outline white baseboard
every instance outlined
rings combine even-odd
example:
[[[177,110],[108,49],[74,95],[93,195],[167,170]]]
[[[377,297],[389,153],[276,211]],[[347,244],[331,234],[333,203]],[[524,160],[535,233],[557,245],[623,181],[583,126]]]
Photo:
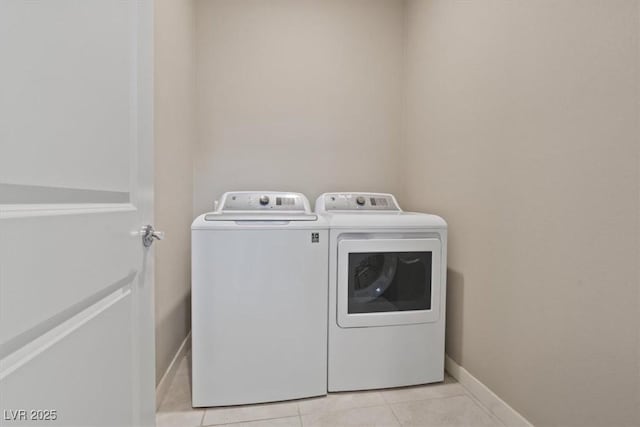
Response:
[[[180,362],[190,348],[191,346],[191,333],[190,331],[183,341],[165,372],[159,382],[156,388],[156,409],[158,409],[168,391],[170,385],[177,371]]]
[[[464,387],[498,419],[507,427],[534,427],[531,423],[470,373],[447,355],[445,361],[445,370],[460,383]]]

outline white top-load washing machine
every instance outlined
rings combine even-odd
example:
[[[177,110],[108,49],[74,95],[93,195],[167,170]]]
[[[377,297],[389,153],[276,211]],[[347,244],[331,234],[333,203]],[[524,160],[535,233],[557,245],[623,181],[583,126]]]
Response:
[[[298,193],[268,192],[230,192],[223,195],[215,212],[201,215],[192,223],[192,401],[193,407],[232,405],[285,400],[326,394],[327,300],[328,227],[325,220],[312,212],[305,196]]]
[[[447,225],[443,219],[434,215],[403,212],[392,194],[362,193],[325,193],[316,200],[316,213],[328,219],[330,228],[329,255],[328,391],[340,391],[385,388],[437,382],[444,380],[444,352]]]

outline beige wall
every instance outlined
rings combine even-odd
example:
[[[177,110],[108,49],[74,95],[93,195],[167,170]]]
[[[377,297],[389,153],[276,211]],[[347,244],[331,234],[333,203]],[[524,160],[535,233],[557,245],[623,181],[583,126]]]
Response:
[[[640,406],[638,273],[639,239],[639,112],[638,1],[553,0],[545,2],[418,0],[408,2],[406,137],[404,144],[404,185],[401,200],[407,208],[442,214],[450,225],[447,351],[453,358],[536,425],[597,426],[640,425]]]
[[[640,349],[639,234],[640,230],[638,0],[551,0],[543,2],[420,0],[197,0],[193,2],[164,0],[157,2],[156,54],[157,224],[168,232],[167,245],[159,245],[156,276],[158,372],[163,372],[189,328],[189,225],[193,215],[209,209],[214,198],[224,190],[265,188],[303,191],[312,198],[327,190],[368,190],[397,192],[405,208],[442,214],[450,224],[447,352],[536,425],[640,425]],[[193,43],[199,56],[194,67]],[[193,93],[193,75],[199,91]]]
[[[193,1],[155,0],[155,210],[155,227],[166,232],[166,240],[156,245],[155,277],[156,333],[156,376],[159,381],[190,329],[190,226],[192,219],[193,187],[192,183],[193,167],[193,144],[195,137],[195,70]]]
[[[195,162],[194,205],[196,214],[210,209],[214,198],[226,190],[270,189],[300,191],[313,199],[323,191],[352,190],[395,191],[398,187],[398,151],[401,123],[401,86],[403,43],[403,2],[394,0],[198,0],[196,4],[197,28],[198,144]]]

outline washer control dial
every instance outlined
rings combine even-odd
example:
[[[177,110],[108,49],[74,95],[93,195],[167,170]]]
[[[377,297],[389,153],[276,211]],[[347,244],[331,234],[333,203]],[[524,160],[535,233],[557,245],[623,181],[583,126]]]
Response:
[[[262,195],[259,200],[259,203],[264,206],[268,204],[269,204],[270,198],[269,200],[269,196],[265,195]]]
[[[366,201],[365,197],[361,196],[358,196],[356,199],[356,203],[360,206],[364,206],[366,202]]]

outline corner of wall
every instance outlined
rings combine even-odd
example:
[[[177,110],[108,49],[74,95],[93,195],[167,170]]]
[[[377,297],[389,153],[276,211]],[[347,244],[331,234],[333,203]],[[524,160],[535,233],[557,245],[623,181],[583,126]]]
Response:
[[[401,165],[406,164],[407,152],[406,148],[408,135],[407,129],[408,123],[408,69],[409,65],[408,60],[409,30],[409,11],[411,0],[402,0],[403,16],[402,52],[401,79],[400,85],[401,89],[400,100],[401,104],[400,109],[400,131],[399,140],[397,144],[399,155],[398,173],[396,195],[400,202],[401,206],[409,203],[406,192],[407,192],[408,179],[406,170]],[[412,209],[409,204],[407,209]]]
[[[155,160],[155,197],[156,227],[166,232],[166,239],[155,248],[156,375],[157,384],[161,380],[184,339],[190,331],[190,225],[193,219],[193,183],[195,127],[195,31],[194,27],[195,11],[193,0],[184,1],[160,0],[155,3],[155,25],[157,34],[155,48]]]

